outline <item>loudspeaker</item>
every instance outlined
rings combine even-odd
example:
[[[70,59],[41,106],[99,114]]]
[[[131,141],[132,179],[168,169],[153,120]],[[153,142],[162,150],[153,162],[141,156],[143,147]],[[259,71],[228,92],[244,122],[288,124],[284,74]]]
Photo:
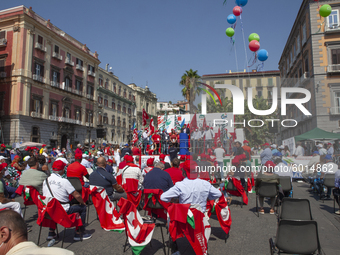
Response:
[[[272,128],[272,123],[268,123],[269,127],[268,125],[268,132],[271,133],[278,133],[278,122],[273,122],[273,126]]]
[[[97,138],[104,138],[106,135],[106,133],[104,129],[97,129]]]

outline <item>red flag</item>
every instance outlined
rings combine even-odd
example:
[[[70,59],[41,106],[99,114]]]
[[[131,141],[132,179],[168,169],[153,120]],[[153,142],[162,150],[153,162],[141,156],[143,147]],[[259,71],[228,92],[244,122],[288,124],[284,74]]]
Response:
[[[190,123],[190,128],[194,130],[198,127],[197,126],[196,113],[195,113]]]
[[[207,126],[206,123],[206,118],[204,117],[203,124],[203,128],[205,132]]]
[[[133,132],[133,136],[132,143],[136,143],[138,140],[138,135],[137,128],[135,128]]]
[[[148,131],[150,137],[154,132],[155,128],[154,127],[154,122],[152,117],[150,120]]]
[[[146,124],[146,120],[150,118],[149,117],[144,108],[143,107],[142,116],[142,125],[145,126]]]
[[[221,136],[220,128],[219,128],[217,133],[215,133],[214,140],[215,147],[219,146],[218,145],[218,143],[221,143],[220,134]]]
[[[246,192],[243,187],[241,181],[235,178],[228,178],[229,183],[231,180],[238,191],[228,190],[228,192],[232,195],[237,196],[241,196],[243,198],[243,202],[247,205],[248,205],[248,198]],[[225,188],[226,187],[222,188],[225,189]]]

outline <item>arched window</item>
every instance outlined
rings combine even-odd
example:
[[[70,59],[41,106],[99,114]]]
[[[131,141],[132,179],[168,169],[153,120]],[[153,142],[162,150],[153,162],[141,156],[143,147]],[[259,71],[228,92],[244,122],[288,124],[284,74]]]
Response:
[[[109,85],[108,78],[105,82],[105,88],[108,89],[109,87]]]
[[[64,116],[62,117],[67,118],[71,118],[71,113],[69,108],[67,107],[65,107],[64,110]]]
[[[72,80],[68,77],[66,77],[65,80],[65,90],[68,90],[72,88]]]

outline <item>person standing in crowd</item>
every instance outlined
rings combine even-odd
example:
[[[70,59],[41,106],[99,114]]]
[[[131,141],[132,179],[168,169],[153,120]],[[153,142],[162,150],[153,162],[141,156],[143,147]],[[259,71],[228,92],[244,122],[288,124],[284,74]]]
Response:
[[[207,126],[203,136],[205,137],[206,147],[209,148],[211,147],[213,139],[213,133],[211,129],[210,130],[209,126]]]
[[[122,197],[126,199],[128,197],[127,196],[124,190],[117,182],[115,178],[112,174],[108,173],[106,169],[106,161],[104,157],[100,157],[97,161],[97,169],[91,173],[89,181],[90,181],[90,185],[99,186],[105,188],[107,194],[110,200],[113,201],[119,200]]]
[[[86,240],[92,237],[90,234],[84,233],[85,231],[86,207],[86,205],[82,198],[81,194],[79,194],[68,180],[61,177],[64,173],[65,165],[62,161],[55,161],[52,166],[53,173],[44,181],[43,186],[43,195],[46,197],[53,197],[57,199],[61,204],[65,211],[69,214],[78,212],[81,218],[83,225],[79,228],[77,228],[74,237],[74,241]],[[54,229],[50,228],[49,234],[47,238],[49,240],[55,239],[57,236]],[[69,195],[72,195],[79,203],[78,205],[74,205],[70,206]],[[84,232],[81,236],[80,232]]]
[[[143,184],[144,189],[160,189],[164,192],[168,190],[173,186],[173,182],[168,172],[163,171],[164,169],[164,164],[160,162],[156,162],[153,169],[145,175],[144,179]]]
[[[301,142],[297,142],[297,147],[294,152],[293,155],[293,156],[297,157],[299,156],[303,156],[305,155],[305,151],[303,147],[302,148],[302,144]]]
[[[225,155],[225,151],[221,143],[218,143],[219,147],[214,150],[215,155],[216,159],[219,169],[218,169],[215,171],[216,175],[216,177],[215,175],[217,181],[221,181],[222,178],[224,178],[223,169],[223,159]]]
[[[146,167],[143,169],[142,176],[145,177],[145,175],[153,169],[154,162],[154,158],[152,157],[147,159]]]
[[[141,151],[140,153],[140,149],[136,146],[137,145],[132,143],[132,147],[131,152],[132,150],[132,155],[140,155]]]
[[[271,149],[272,153],[272,155],[276,154],[280,151],[277,150],[277,145],[276,144],[272,144],[271,147],[272,151]]]
[[[327,154],[332,156],[333,157],[334,152],[334,148],[332,144],[333,143],[328,143],[327,146]]]
[[[145,128],[143,134],[142,133],[143,145],[143,153],[146,154],[147,145],[149,144],[149,135],[148,130],[149,129]]]
[[[163,154],[160,154],[159,159],[159,161],[163,163],[165,167],[164,169],[167,169],[171,167],[171,165],[167,162],[165,162],[165,157],[167,157]]]
[[[251,148],[252,154],[253,155],[259,155],[259,149],[257,144],[256,143],[252,149]]]
[[[75,154],[77,154],[81,153],[82,154],[83,153],[82,149],[82,145],[80,144],[78,144],[77,147],[76,151],[75,149]]]
[[[154,153],[155,155],[159,155],[160,154],[159,149],[160,151],[160,144],[161,138],[159,134],[159,130],[158,130],[152,135],[151,140],[154,146]]]
[[[82,154],[82,158],[81,165],[82,165],[86,168],[92,168],[92,166],[88,159],[89,157],[90,156],[86,154]]]
[[[338,169],[335,173],[335,188],[333,190],[333,194],[334,198],[336,201],[339,207],[339,210],[335,212],[335,214],[340,215],[340,164],[339,162]]]
[[[197,129],[199,128],[196,128],[191,138],[192,138],[191,140],[193,144],[192,145],[192,149],[193,153],[197,153],[199,150],[199,142],[201,138],[201,132]]]
[[[284,148],[284,152],[283,154],[282,152],[283,156],[287,157],[291,156],[291,154],[288,146],[286,145]]]
[[[178,147],[177,134],[176,134],[174,129],[172,129],[171,132],[170,138],[171,144],[174,145],[172,146],[176,148]]]
[[[169,143],[170,137],[165,128],[162,133],[162,153],[167,154],[168,154]]]
[[[77,153],[76,155],[75,153],[75,162],[71,164],[67,167],[67,177],[75,177],[79,178],[80,181],[82,186],[88,187],[88,182],[85,186],[84,177],[83,179],[84,175],[87,179],[89,179],[89,175],[87,171],[86,167],[81,164],[80,164],[82,160],[82,155],[81,153]]]
[[[260,154],[261,164],[261,165],[265,165],[266,162],[270,160],[271,160],[272,156],[272,152],[270,148],[269,149],[270,145],[268,143],[264,143],[266,144],[263,144],[263,148],[264,148],[263,152]]]
[[[132,151],[130,147],[129,148],[129,144],[125,144],[124,147],[121,152],[121,158],[125,156],[126,155],[132,155]]]
[[[24,220],[20,215],[15,212],[11,210],[5,210],[0,212],[0,227],[1,231],[0,240],[0,254],[16,255],[39,254],[43,254],[47,255],[51,254],[66,255],[74,255],[74,253],[65,249],[53,247],[41,247],[37,246],[34,242],[28,241],[28,235],[27,226]]]
[[[112,168],[113,164],[113,160],[112,159],[108,159],[106,162],[105,170],[109,173],[113,175],[113,166]]]
[[[126,164],[124,168],[119,170],[119,171],[117,174],[117,176],[122,175],[122,184],[125,184],[127,178],[135,179],[139,181],[138,186],[139,189],[141,189],[141,185],[143,181],[143,178],[141,170],[137,165],[132,162],[134,162],[134,158],[130,155],[126,155],[124,158],[126,162]]]
[[[252,154],[252,151],[249,145],[249,141],[245,140],[243,142],[243,146],[242,147],[244,151],[248,152],[249,156],[250,158]]]
[[[181,170],[179,170],[180,159],[176,158],[174,159],[173,160],[171,164],[172,166],[173,167],[163,170],[169,174],[172,180],[174,185],[178,182],[183,180],[184,178]]]
[[[185,123],[181,129],[181,133],[187,133],[189,136],[190,132],[189,127],[188,129],[186,124]]]
[[[171,163],[172,161],[172,160],[178,157],[177,154],[178,156],[178,150],[174,145],[174,143],[170,143],[170,147],[168,153],[169,151],[170,159]]]
[[[56,160],[54,161],[59,161],[59,160],[66,164],[67,165],[69,165],[69,163],[65,157],[64,158],[64,154],[60,153],[58,153],[58,156]]]
[[[121,161],[121,156],[120,158],[121,153],[118,145],[116,144],[114,147],[113,156],[115,159],[117,167],[118,165],[119,167],[119,165]]]
[[[241,146],[241,144],[238,140],[237,142],[236,140],[235,145],[236,150],[235,148],[235,154],[232,156],[236,156],[239,155],[244,154],[245,151],[244,150]]]

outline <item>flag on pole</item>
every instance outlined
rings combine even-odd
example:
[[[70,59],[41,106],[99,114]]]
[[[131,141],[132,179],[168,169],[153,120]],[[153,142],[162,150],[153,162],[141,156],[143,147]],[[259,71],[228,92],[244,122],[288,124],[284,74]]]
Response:
[[[215,147],[217,147],[220,142],[221,144],[221,133],[220,128],[219,128],[217,133],[215,133],[214,140]]]
[[[197,124],[196,113],[195,113],[190,123],[190,128],[194,130],[197,128]]]
[[[181,129],[184,125],[185,123],[185,118],[184,117],[180,125]]]
[[[181,128],[181,124],[179,123],[177,115],[175,115],[174,120],[174,129],[176,130],[180,130]]]
[[[146,120],[150,118],[149,117],[144,108],[143,107],[142,116],[142,125],[145,126],[146,124]]]
[[[150,120],[150,121],[148,129],[149,136],[151,136],[154,132],[155,130],[154,125],[154,121],[152,117]]]
[[[206,118],[204,116],[203,125],[204,126],[202,126],[205,131],[207,126],[206,123]]]
[[[138,140],[138,133],[136,127],[133,132],[133,137],[132,142],[133,144],[137,142]]]
[[[119,215],[123,215],[124,220],[126,228],[126,232],[133,254],[139,255],[147,244],[151,241],[155,225],[156,224],[144,224],[142,219],[139,213],[134,205],[129,201],[123,198],[121,198],[117,204],[120,208]]]

